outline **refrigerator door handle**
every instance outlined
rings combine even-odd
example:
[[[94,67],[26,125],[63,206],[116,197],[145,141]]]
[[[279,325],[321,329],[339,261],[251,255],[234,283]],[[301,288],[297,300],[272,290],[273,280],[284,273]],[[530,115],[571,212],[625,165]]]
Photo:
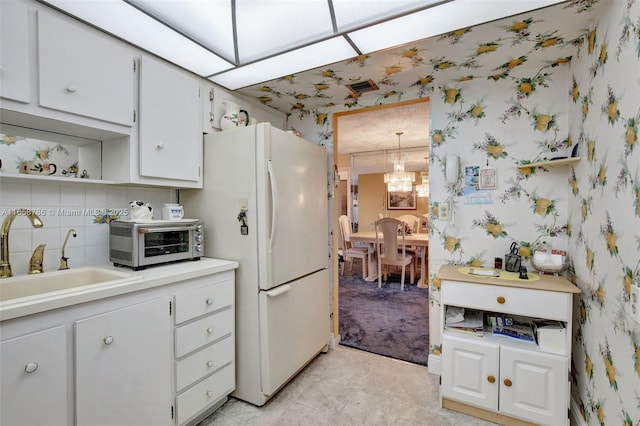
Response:
[[[290,284],[286,284],[280,286],[275,289],[268,291],[265,292],[266,295],[270,297],[276,297],[281,295],[287,292],[291,289],[291,285]]]
[[[270,238],[269,239],[270,247],[273,247],[273,243],[274,237],[276,230],[276,212],[278,209],[278,196],[277,185],[275,179],[275,175],[271,160],[267,160],[267,165],[268,173],[270,177],[269,181],[271,186],[272,198],[272,209],[271,220],[272,218]]]

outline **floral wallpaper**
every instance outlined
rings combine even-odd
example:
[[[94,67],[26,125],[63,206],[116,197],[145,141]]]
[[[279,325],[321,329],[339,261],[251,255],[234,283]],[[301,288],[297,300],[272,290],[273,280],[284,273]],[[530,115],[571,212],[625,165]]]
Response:
[[[433,354],[439,354],[439,281],[434,276],[441,265],[449,263],[492,266],[494,257],[504,257],[513,243],[532,274],[531,252],[545,244],[566,251],[571,263],[567,276],[582,290],[575,300],[574,342],[571,369],[573,411],[580,423],[640,425],[640,325],[629,316],[631,285],[640,286],[640,154],[637,146],[640,123],[640,0],[587,0],[575,1],[459,31],[377,55],[373,54],[307,72],[302,76],[291,76],[243,90],[266,104],[291,113],[289,125],[301,131],[306,138],[332,149],[331,115],[335,112],[429,96],[431,107],[429,259],[431,303],[430,310],[430,346]],[[468,167],[495,167],[498,185],[495,189],[479,191],[462,178]],[[370,75],[381,90],[357,97],[336,86]],[[444,157],[452,153],[460,156],[460,180],[451,186],[444,181]],[[581,158],[574,163],[552,167],[533,167],[528,164],[556,157],[571,157],[574,153]],[[451,203],[453,214],[451,220],[437,220],[441,203]]]

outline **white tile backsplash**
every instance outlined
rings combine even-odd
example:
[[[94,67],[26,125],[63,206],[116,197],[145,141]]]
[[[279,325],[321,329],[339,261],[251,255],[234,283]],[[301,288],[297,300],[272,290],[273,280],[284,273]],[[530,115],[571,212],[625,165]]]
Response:
[[[69,237],[65,253],[71,268],[89,265],[96,265],[108,263],[108,223],[95,223],[96,211],[112,209],[119,212],[128,210],[129,201],[140,200],[150,203],[154,208],[154,217],[160,218],[163,204],[175,202],[175,189],[97,185],[98,184],[44,182],[40,180],[32,182],[4,179],[0,181],[0,221],[4,220],[9,212],[17,208],[30,208],[38,211],[45,227],[34,230],[26,217],[15,217],[10,232],[10,259],[14,276],[27,274],[28,262],[37,244],[45,244],[44,267],[45,271],[57,270],[60,262],[61,247],[68,230],[73,227],[76,231],[77,237]]]

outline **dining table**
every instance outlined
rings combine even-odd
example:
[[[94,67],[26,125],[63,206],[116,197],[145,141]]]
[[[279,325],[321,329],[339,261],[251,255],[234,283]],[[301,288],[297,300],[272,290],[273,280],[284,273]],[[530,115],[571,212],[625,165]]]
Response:
[[[375,255],[376,251],[376,231],[360,231],[349,235],[349,241],[352,243],[366,243],[368,246],[367,260],[368,264],[368,276],[364,279],[367,281],[373,281],[377,280],[377,259]],[[408,247],[418,247],[422,249],[422,254],[420,264],[420,277],[417,283],[417,287],[428,288],[427,266],[426,261],[426,255],[428,248],[428,233],[413,233],[405,235],[405,245]],[[402,243],[402,235],[398,235],[398,242],[400,247]],[[382,234],[380,238],[382,241]]]

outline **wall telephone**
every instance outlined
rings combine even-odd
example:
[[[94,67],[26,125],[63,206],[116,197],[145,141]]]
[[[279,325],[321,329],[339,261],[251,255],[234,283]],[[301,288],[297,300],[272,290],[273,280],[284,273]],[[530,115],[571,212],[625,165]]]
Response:
[[[459,173],[459,159],[457,155],[453,154],[447,154],[445,157],[445,178],[446,182],[450,184],[454,184],[458,181]]]

